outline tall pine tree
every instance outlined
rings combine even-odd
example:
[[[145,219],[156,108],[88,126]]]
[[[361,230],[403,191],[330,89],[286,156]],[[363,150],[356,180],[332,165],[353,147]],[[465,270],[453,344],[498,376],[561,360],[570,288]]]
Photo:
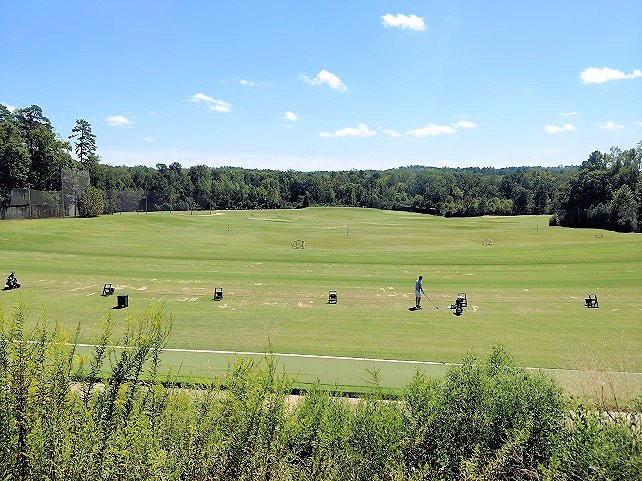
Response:
[[[76,124],[72,130],[69,139],[75,139],[74,148],[79,161],[83,168],[92,171],[95,166],[98,162],[98,158],[96,154],[96,139],[92,131],[90,123],[84,119],[77,119]]]

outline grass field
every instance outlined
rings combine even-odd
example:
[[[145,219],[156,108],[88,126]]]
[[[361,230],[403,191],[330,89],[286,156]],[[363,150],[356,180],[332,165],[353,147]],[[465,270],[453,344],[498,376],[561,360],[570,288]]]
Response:
[[[10,221],[0,222],[0,276],[15,268],[22,289],[0,293],[0,301],[7,307],[23,296],[36,320],[41,307],[71,332],[80,319],[83,342],[96,340],[101,318],[111,312],[117,320],[160,302],[175,319],[169,348],[290,353],[445,362],[458,362],[470,348],[483,355],[494,341],[504,343],[522,365],[549,368],[642,372],[642,235],[605,232],[597,239],[597,230],[548,227],[546,216],[462,218],[448,219],[411,213],[345,208],[311,208],[293,211],[230,211],[215,213],[184,213],[125,214],[89,219]],[[409,377],[416,365],[289,357],[285,365],[302,379],[363,385],[365,367],[380,366],[388,385],[398,385]],[[168,352],[168,362],[185,373],[199,375],[228,363],[229,356],[220,354]],[[117,298],[99,296],[105,281],[130,295],[130,309],[110,311]],[[412,312],[414,280],[424,274],[424,289],[441,310],[435,310],[425,298],[422,311]],[[459,292],[466,292],[470,300],[463,316],[456,318],[448,308]],[[598,293],[601,309],[585,309],[583,299],[587,293]],[[211,301],[213,287],[224,287],[224,300]],[[326,304],[329,289],[338,290],[338,305]],[[295,250],[290,245],[296,239],[305,239],[305,249]],[[635,390],[642,386],[641,376],[632,375]],[[481,237],[493,238],[493,246],[481,246]],[[431,371],[440,372],[444,367],[436,365]]]

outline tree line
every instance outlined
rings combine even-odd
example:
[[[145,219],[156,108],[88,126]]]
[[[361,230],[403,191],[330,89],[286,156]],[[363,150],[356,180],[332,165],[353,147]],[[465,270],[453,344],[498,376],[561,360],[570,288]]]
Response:
[[[114,210],[109,201],[111,193],[123,191],[153,192],[153,209],[160,210],[299,208],[316,205],[331,206],[354,206],[398,210],[408,210],[446,216],[553,214],[550,224],[579,227],[596,227],[627,231],[639,231],[642,227],[641,176],[642,142],[635,148],[624,150],[614,147],[607,153],[595,152],[579,167],[442,168],[414,166],[383,170],[320,171],[312,172],[264,170],[199,165],[185,168],[178,163],[128,167],[101,164],[96,148],[96,139],[88,121],[79,118],[67,141],[56,135],[50,122],[37,104],[11,112],[0,104],[0,196],[5,203],[11,188],[29,186],[42,190],[59,190],[61,167],[89,170],[92,186],[106,194],[108,211]],[[71,156],[72,148],[78,160]]]

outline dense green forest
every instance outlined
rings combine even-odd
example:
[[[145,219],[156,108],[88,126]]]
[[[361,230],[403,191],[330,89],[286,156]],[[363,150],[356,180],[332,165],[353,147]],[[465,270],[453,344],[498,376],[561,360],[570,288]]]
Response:
[[[109,200],[116,191],[151,192],[152,210],[298,208],[314,205],[357,206],[398,210],[409,210],[447,216],[554,214],[550,220],[553,225],[606,228],[623,231],[640,231],[642,227],[642,141],[634,148],[624,150],[614,147],[607,153],[593,152],[580,167],[442,168],[413,166],[381,171],[374,170],[315,172],[257,170],[229,167],[212,168],[204,165],[183,168],[179,163],[157,164],[155,168],[142,166],[129,167],[101,165],[92,128],[86,120],[78,119],[68,141],[57,136],[50,121],[36,105],[11,112],[0,104],[0,196],[5,207],[11,188],[30,186],[40,190],[60,190],[60,168],[75,168],[89,170],[92,185],[102,191],[107,198],[107,210],[112,211]],[[71,157],[72,148],[78,160]]]

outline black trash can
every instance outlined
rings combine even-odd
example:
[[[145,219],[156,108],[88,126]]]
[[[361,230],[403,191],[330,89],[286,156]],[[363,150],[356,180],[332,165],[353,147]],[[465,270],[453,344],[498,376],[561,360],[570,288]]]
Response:
[[[117,297],[117,308],[119,309],[128,307],[128,295],[126,294],[118,294]]]

